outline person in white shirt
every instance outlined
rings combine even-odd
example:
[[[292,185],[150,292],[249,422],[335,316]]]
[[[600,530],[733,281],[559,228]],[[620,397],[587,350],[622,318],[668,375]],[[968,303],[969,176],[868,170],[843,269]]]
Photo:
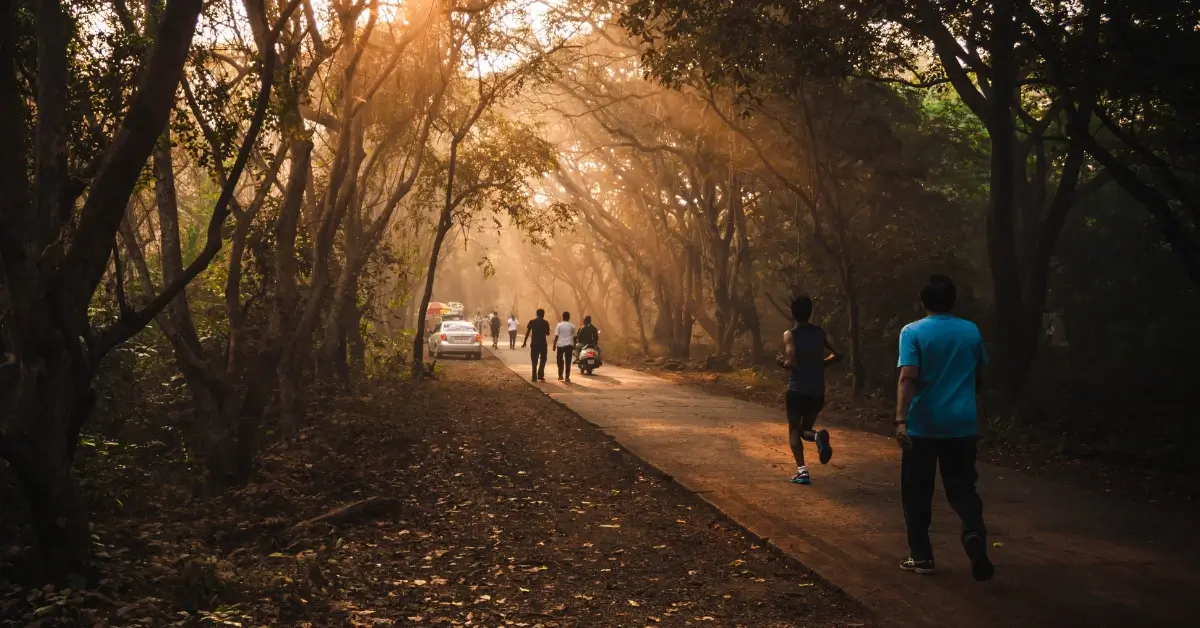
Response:
[[[556,347],[558,371],[558,380],[570,383],[570,371],[572,363],[572,355],[575,342],[576,330],[574,324],[570,323],[570,312],[563,312],[561,322],[556,326],[554,340]]]
[[[514,313],[510,313],[510,316],[508,320],[507,326],[510,342],[510,350],[515,350],[515,342],[519,325],[519,322]]]

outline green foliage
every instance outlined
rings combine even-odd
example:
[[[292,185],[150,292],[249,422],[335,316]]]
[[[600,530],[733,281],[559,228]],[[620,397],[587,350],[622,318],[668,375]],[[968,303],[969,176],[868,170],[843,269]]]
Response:
[[[771,91],[783,93],[793,91],[798,80],[814,77],[842,77],[859,68],[875,66],[881,55],[878,17],[874,8],[857,2],[841,3],[809,1],[724,2],[708,0],[634,0],[620,17],[620,25],[648,45],[642,61],[649,74],[671,86],[694,83],[725,87],[743,96],[758,96]]]
[[[520,122],[498,113],[489,111],[483,115],[459,150],[454,190],[454,197],[460,201],[456,210],[454,222],[468,229],[502,228],[506,222],[522,231],[531,241],[544,244],[560,229],[568,225],[574,214],[570,205],[542,199],[533,186],[534,182],[554,169],[557,163],[557,148],[542,138],[537,128]]]

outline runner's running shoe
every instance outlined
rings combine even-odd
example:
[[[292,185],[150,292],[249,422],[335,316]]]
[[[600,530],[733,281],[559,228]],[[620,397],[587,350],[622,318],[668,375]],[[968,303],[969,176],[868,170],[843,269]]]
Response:
[[[916,560],[910,557],[901,562],[901,568],[907,571],[922,575],[931,575],[937,572],[933,560]]]
[[[827,430],[821,430],[815,433],[815,441],[818,450],[819,460],[821,464],[827,464],[831,458],[833,451],[830,442],[830,437]]]
[[[790,480],[793,484],[810,485],[811,481],[808,471],[805,469],[800,469]]]

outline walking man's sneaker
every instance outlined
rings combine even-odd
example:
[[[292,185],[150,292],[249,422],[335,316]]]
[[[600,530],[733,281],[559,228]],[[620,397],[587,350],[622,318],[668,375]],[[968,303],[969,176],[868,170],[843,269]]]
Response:
[[[795,484],[810,485],[811,481],[809,474],[806,468],[800,468],[790,481]]]
[[[916,560],[910,557],[901,562],[901,568],[907,571],[922,575],[931,575],[937,572],[933,560]]]
[[[991,580],[994,574],[994,566],[987,555],[986,541],[981,535],[972,534],[965,537],[963,543],[971,563],[973,579],[981,582]]]
[[[827,464],[831,458],[833,451],[830,442],[830,437],[827,430],[822,429],[816,433],[814,439],[818,450],[819,460],[821,464]]]

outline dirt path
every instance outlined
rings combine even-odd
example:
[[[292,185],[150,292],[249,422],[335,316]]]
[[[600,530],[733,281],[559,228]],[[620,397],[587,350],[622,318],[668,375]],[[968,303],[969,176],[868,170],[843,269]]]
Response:
[[[998,579],[983,585],[970,581],[965,558],[957,547],[957,520],[940,494],[935,502],[934,545],[943,573],[933,578],[918,578],[895,568],[906,551],[897,489],[898,453],[889,438],[851,430],[832,430],[836,455],[831,465],[815,469],[813,487],[790,486],[785,480],[790,468],[781,411],[731,398],[710,395],[644,373],[607,366],[590,379],[578,376],[570,387],[556,382],[538,385],[546,394],[573,410],[737,520],[881,613],[904,625],[983,626],[1048,626],[1191,625],[1200,610],[1200,549],[1193,520],[1182,511],[1131,502],[986,465],[980,466],[980,487],[991,532]],[[496,352],[519,376],[528,376],[527,353],[503,351]]]
[[[4,557],[0,557],[0,626],[292,626],[318,628],[345,626],[453,626],[592,627],[697,626],[767,628],[881,625],[864,608],[799,565],[753,539],[709,505],[642,462],[598,430],[521,381],[495,360],[445,362],[445,378],[413,390],[406,385],[378,384],[368,394],[320,400],[298,446],[268,451],[261,474],[246,488],[211,499],[193,498],[186,469],[156,449],[143,461],[121,460],[140,473],[127,473],[105,463],[90,476],[106,488],[96,494],[124,494],[124,506],[101,511],[95,523],[104,578],[92,588],[63,591],[5,583]],[[366,499],[380,508],[339,522],[292,527],[340,506]]]

